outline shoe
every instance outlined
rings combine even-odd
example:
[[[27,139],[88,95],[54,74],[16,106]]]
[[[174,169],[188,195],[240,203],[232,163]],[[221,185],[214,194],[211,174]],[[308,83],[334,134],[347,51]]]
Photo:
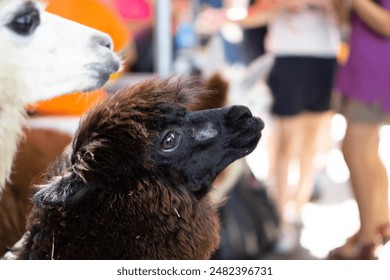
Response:
[[[380,226],[378,230],[379,233],[382,239],[383,246],[384,245],[390,241],[390,224],[385,224],[381,226]]]
[[[279,237],[276,244],[274,248],[274,252],[281,255],[287,255],[291,253],[297,248],[298,244],[298,238],[296,229],[291,225],[280,232]]]
[[[288,227],[294,226],[299,227],[303,227],[302,213],[302,210],[298,210],[297,207],[296,203],[292,201],[288,201],[290,202],[287,202],[285,208],[285,212],[283,216],[283,220],[288,224]]]
[[[369,243],[361,242],[363,241],[358,240],[357,235],[355,235],[348,239],[347,239],[346,243],[342,246],[336,248],[329,252],[328,259],[333,260],[374,260],[378,259],[378,254],[377,256],[378,248],[382,245],[381,238],[376,238],[373,242]]]
[[[382,245],[383,245],[378,252],[378,259],[383,260],[390,260],[390,224],[385,224],[381,226],[380,226],[378,230],[379,233],[382,239]]]
[[[311,202],[315,202],[319,201],[322,196],[322,192],[321,187],[317,178],[314,184],[313,189],[311,196],[309,200]]]

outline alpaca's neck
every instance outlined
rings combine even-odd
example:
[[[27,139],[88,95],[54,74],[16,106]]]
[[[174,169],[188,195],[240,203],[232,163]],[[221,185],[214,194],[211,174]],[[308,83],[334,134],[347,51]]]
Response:
[[[7,179],[9,178],[15,153],[16,153],[18,144],[22,134],[23,126],[25,120],[25,116],[23,104],[13,100],[12,104],[5,102],[0,102],[0,194],[5,185]]]

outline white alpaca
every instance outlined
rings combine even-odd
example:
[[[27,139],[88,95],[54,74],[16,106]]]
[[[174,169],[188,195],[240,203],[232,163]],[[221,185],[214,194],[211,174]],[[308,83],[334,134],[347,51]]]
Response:
[[[43,6],[35,1],[27,0],[0,0],[0,192],[10,174],[14,155],[16,151],[19,138],[22,134],[22,127],[25,121],[24,106],[27,103],[53,97],[57,95],[78,91],[87,91],[99,88],[107,82],[110,74],[119,70],[120,64],[119,60],[112,50],[112,42],[109,36],[101,32],[45,12]]]

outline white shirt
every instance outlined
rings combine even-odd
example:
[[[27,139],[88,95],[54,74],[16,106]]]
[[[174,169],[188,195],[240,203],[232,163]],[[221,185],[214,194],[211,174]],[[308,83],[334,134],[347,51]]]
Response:
[[[327,57],[335,57],[339,50],[341,40],[340,33],[335,21],[329,17],[319,8],[307,8],[297,12],[282,11],[269,25],[269,31],[267,41],[267,50],[272,53],[278,56],[302,56]]]

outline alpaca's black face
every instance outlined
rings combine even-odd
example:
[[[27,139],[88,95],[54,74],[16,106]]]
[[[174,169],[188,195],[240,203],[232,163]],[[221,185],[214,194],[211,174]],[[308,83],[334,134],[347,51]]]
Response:
[[[243,106],[236,106],[225,108],[192,112],[174,106],[165,108],[164,118],[155,121],[159,124],[158,136],[152,141],[153,145],[147,149],[154,164],[154,170],[166,179],[179,185],[183,185],[198,198],[206,194],[213,181],[219,173],[234,161],[248,154],[254,150],[261,136],[261,131],[264,126],[263,122],[258,118],[253,117],[249,109]]]

